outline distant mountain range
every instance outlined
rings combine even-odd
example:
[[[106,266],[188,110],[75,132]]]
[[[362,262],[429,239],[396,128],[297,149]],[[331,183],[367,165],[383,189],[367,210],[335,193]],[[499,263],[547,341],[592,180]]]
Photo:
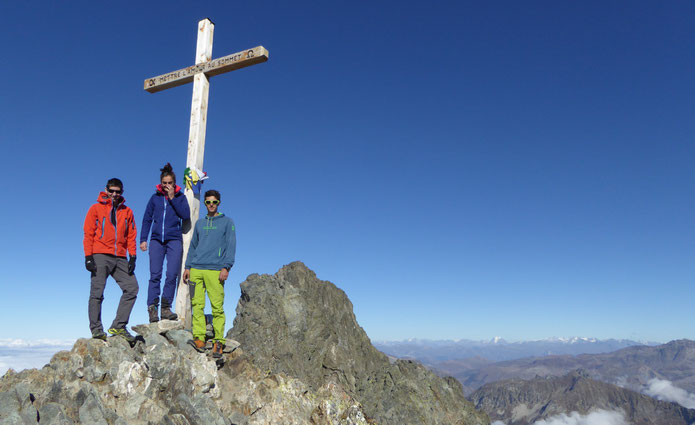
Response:
[[[608,353],[631,346],[644,345],[650,346],[660,344],[653,342],[641,342],[623,339],[611,339],[601,340],[594,338],[579,337],[563,338],[551,338],[540,340],[513,342],[508,342],[501,338],[497,337],[487,341],[457,340],[429,340],[413,339],[401,341],[377,341],[373,343],[376,348],[385,353],[394,357],[415,359],[427,365],[431,365],[452,360],[457,360],[475,358],[482,358],[492,362],[496,362],[531,357],[554,355],[570,355]]]
[[[462,383],[467,394],[487,383],[516,378],[531,379],[537,376],[561,376],[578,369],[583,369],[591,378],[641,392],[648,386],[650,381],[654,379],[670,381],[676,386],[690,392],[695,392],[695,341],[687,340],[678,340],[656,346],[634,346],[621,349],[611,353],[570,355],[558,355],[539,357],[534,357],[494,363],[476,359],[469,359],[437,363],[432,366],[442,374],[454,376]]]
[[[584,423],[584,422],[552,420],[552,418],[567,417],[573,412],[577,415],[587,416],[593,414],[595,418],[591,423],[617,423],[609,418],[619,418],[632,425],[691,425],[695,419],[695,410],[685,408],[675,403],[656,400],[648,396],[610,384],[594,380],[582,371],[575,371],[561,377],[537,377],[531,380],[508,380],[487,384],[473,393],[470,398],[478,409],[487,413],[493,421],[498,420],[507,425],[527,425],[543,420],[552,423]]]

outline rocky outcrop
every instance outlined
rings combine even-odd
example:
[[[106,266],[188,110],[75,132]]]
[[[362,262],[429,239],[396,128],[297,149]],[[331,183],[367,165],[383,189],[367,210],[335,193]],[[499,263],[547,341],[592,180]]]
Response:
[[[602,410],[621,412],[629,423],[635,425],[688,425],[695,421],[695,410],[685,408],[675,403],[659,401],[645,395],[610,384],[591,379],[585,371],[574,371],[562,377],[537,377],[531,380],[508,380],[487,384],[474,392],[470,398],[477,408],[487,412],[492,420],[499,420],[508,425],[526,425],[561,414],[576,412],[585,415],[593,411]]]
[[[267,373],[255,367],[241,348],[233,349],[237,344],[230,340],[222,362],[217,362],[186,344],[192,334],[180,329],[180,322],[160,323],[132,327],[143,336],[132,348],[122,337],[112,337],[107,340],[79,339],[70,351],[63,351],[54,355],[49,364],[40,370],[33,369],[20,372],[8,371],[0,381],[0,424],[107,425],[250,425],[321,424],[364,425],[368,423],[359,404],[338,386],[328,384],[313,389],[296,379],[280,374]]]
[[[489,420],[485,414],[476,411],[464,397],[461,384],[452,378],[440,378],[417,362],[402,360],[389,361],[388,357],[373,347],[365,332],[357,323],[351,303],[344,292],[330,282],[319,280],[313,272],[300,262],[294,262],[284,267],[274,275],[251,275],[241,285],[241,295],[234,324],[227,337],[238,341],[259,369],[296,378],[310,386],[314,390],[332,384],[339,386],[361,403],[365,413],[380,424],[404,425],[409,424],[456,424],[461,425],[488,424]]]
[[[132,346],[119,336],[107,340],[79,339],[71,350],[58,352],[41,370],[8,371],[0,380],[0,424],[111,425],[326,425],[408,424],[489,425],[486,414],[474,410],[471,403],[464,399],[460,384],[453,378],[439,378],[419,364],[411,361],[391,361],[375,349],[355,319],[350,301],[334,284],[317,280],[313,272],[300,263],[291,263],[273,276],[252,275],[243,284],[234,329],[229,333],[223,359],[217,360],[195,350],[186,342],[192,337],[190,331],[183,330],[181,322],[163,321],[131,328],[140,335]]]

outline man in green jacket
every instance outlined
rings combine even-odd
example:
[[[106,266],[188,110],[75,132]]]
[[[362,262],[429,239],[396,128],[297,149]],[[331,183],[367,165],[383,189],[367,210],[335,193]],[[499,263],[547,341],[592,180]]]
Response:
[[[205,343],[206,325],[204,313],[205,299],[205,292],[207,292],[212,308],[212,319],[214,334],[213,357],[220,358],[226,341],[224,337],[225,321],[225,315],[223,307],[224,299],[224,284],[235,261],[236,239],[234,223],[232,219],[217,211],[220,203],[220,193],[215,190],[208,190],[205,194],[205,204],[207,211],[207,215],[196,222],[186,261],[183,277],[184,282],[189,282],[192,302],[192,331],[194,339],[188,342],[199,352],[204,352]]]

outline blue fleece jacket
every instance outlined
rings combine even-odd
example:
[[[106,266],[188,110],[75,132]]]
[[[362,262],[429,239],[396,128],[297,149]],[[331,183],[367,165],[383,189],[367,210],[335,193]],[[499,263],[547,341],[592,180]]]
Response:
[[[223,268],[231,269],[235,260],[236,240],[234,220],[220,213],[213,217],[205,216],[197,221],[194,230],[185,264],[186,269],[194,268],[205,270],[220,270]]]
[[[169,240],[182,240],[182,221],[190,218],[190,211],[188,202],[180,187],[176,186],[176,192],[173,199],[170,200],[161,190],[161,185],[157,185],[157,189],[156,193],[152,195],[146,207],[142,222],[140,237],[140,242],[146,242],[151,228],[152,232],[151,238],[159,241],[163,243]]]

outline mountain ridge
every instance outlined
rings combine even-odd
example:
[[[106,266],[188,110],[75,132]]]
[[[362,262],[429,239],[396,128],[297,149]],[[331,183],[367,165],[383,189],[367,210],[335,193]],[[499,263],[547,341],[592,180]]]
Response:
[[[233,327],[226,335],[247,347],[255,365],[261,369],[296,377],[312,387],[331,382],[337,383],[360,402],[366,414],[384,424],[426,423],[430,425],[462,423],[487,423],[487,417],[479,414],[465,398],[461,384],[453,378],[440,378],[416,361],[390,359],[373,346],[366,333],[357,323],[351,303],[344,292],[328,281],[321,280],[301,262],[293,262],[283,267],[274,275],[250,275],[241,285],[241,294]]]
[[[449,361],[453,361],[475,357],[481,357],[496,362],[531,357],[562,354],[594,354],[611,352],[623,348],[640,345],[650,345],[631,340],[621,339],[611,339],[601,340],[593,338],[582,337],[558,338],[554,337],[548,339],[510,342],[500,339],[496,339],[476,341],[472,340],[429,340],[413,339],[402,341],[380,341],[374,342],[375,347],[387,354],[395,357],[415,359],[433,367],[438,363]]]
[[[502,421],[507,425],[526,425],[571,412],[577,412],[582,415],[597,411],[621,412],[631,425],[689,425],[695,421],[695,410],[686,408],[674,403],[656,400],[646,395],[603,382],[591,379],[587,373],[579,369],[560,377],[536,377],[530,380],[511,379],[487,384],[475,391],[469,398],[480,409],[488,413],[492,420]]]
[[[70,350],[57,352],[43,369],[10,370],[0,378],[0,424],[195,425],[490,425],[486,413],[476,411],[464,396],[461,384],[453,378],[441,378],[417,362],[391,359],[374,348],[355,318],[352,305],[345,293],[330,282],[318,280],[313,272],[299,261],[284,266],[274,275],[252,275],[243,282],[234,325],[227,334],[227,345],[221,360],[197,351],[187,342],[193,337],[181,322],[164,320],[156,323],[131,327],[139,336],[131,347],[122,337],[111,337],[106,340],[78,339]]]

